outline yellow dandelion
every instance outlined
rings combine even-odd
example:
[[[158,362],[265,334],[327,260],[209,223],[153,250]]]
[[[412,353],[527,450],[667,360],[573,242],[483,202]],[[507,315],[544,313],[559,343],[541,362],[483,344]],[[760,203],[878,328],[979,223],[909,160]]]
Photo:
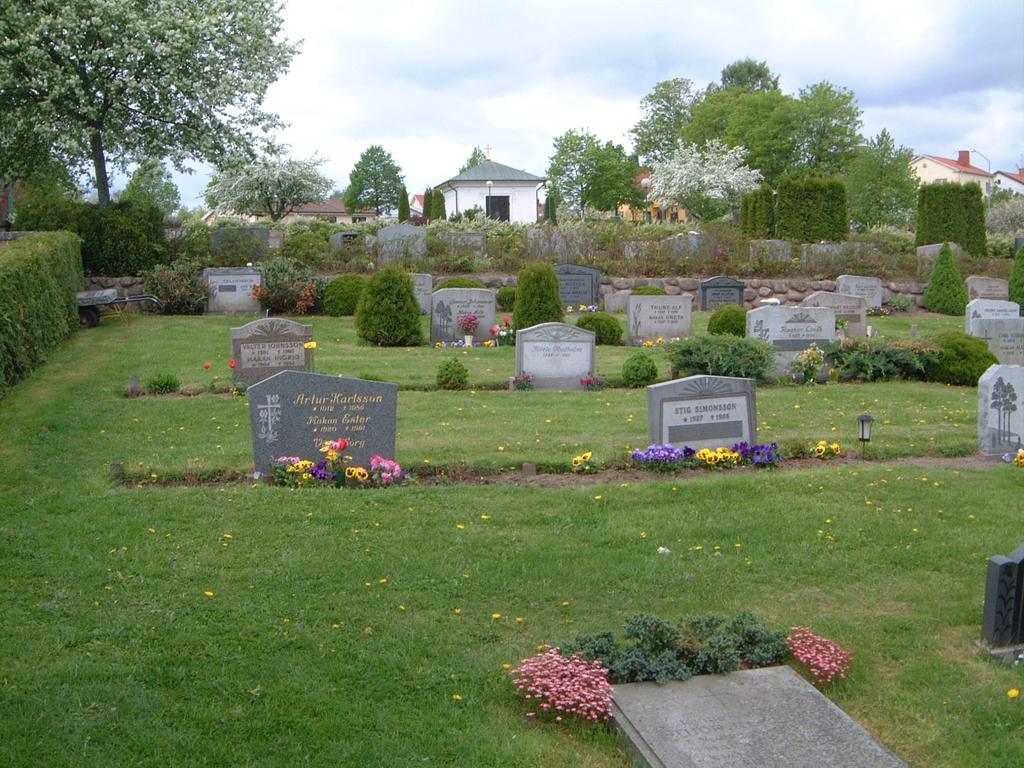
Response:
[[[491,616],[492,620],[501,620],[502,618],[502,614],[500,613],[492,613]]]
[[[584,452],[581,456],[581,459],[586,462],[590,461],[592,457],[592,452],[590,451],[586,451],[588,452]]]
[[[1011,700],[1015,700],[1019,698],[1020,694],[1020,690],[1016,688],[1011,688],[1013,689],[1008,690],[1007,695]]]
[[[452,695],[452,700],[458,702],[462,701],[463,697],[459,694],[458,695],[457,693]]]
[[[215,593],[212,591],[207,590],[203,592],[203,595],[208,598],[213,598]]]
[[[317,347],[317,341],[310,341],[303,344],[304,349],[311,350],[315,350]]]

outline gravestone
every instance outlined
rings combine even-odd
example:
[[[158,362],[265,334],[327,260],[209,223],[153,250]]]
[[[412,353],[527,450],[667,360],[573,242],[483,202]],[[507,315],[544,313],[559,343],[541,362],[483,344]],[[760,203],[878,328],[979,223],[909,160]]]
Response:
[[[920,277],[924,278],[928,277],[943,247],[943,243],[935,243],[916,247],[918,273]],[[956,243],[949,243],[950,250],[955,258],[962,253],[961,247]]]
[[[449,245],[451,255],[464,255],[469,256],[476,260],[483,260],[486,256],[486,234],[481,232],[443,232],[438,235],[438,238]]]
[[[570,229],[564,229],[559,227],[537,226],[527,227],[527,258],[533,260],[550,259],[553,255],[559,263],[571,263],[590,255],[594,249],[594,241],[589,235]]]
[[[288,456],[317,461],[323,458],[319,450],[324,441],[344,438],[349,441],[346,455],[353,457],[350,466],[368,467],[373,453],[393,460],[395,452],[398,385],[336,376],[290,371],[285,370],[247,389],[252,432],[255,469],[269,476],[277,457]]]
[[[210,249],[212,254],[217,255],[224,251],[231,250],[244,260],[253,261],[265,259],[270,251],[282,249],[283,243],[283,231],[262,227],[220,227],[212,230],[210,236]]]
[[[377,239],[378,259],[381,264],[388,264],[398,262],[406,259],[421,260],[425,258],[427,253],[427,236],[426,229],[406,223],[402,223],[383,228],[377,232]]]
[[[968,276],[965,280],[969,299],[980,299],[1007,300],[1009,296],[1009,281],[1001,279],[979,276]]]
[[[989,560],[987,573],[982,628],[983,638],[991,645],[997,647],[1024,643],[1024,543],[1006,557],[996,555]]]
[[[811,272],[826,272],[841,269],[853,259],[860,257],[862,250],[862,244],[858,242],[846,242],[842,243],[828,242],[804,244],[801,249],[801,261],[805,269]]]
[[[581,380],[594,374],[595,344],[595,335],[592,331],[561,323],[544,323],[519,330],[516,335],[516,376],[530,374],[533,378],[533,388],[539,390],[584,390]]]
[[[828,307],[763,306],[749,311],[746,316],[746,337],[759,338],[771,344],[775,351],[775,365],[772,372],[777,376],[783,374],[799,353],[814,344],[821,348],[836,338],[835,321],[835,311]]]
[[[998,364],[989,367],[979,380],[978,389],[978,429],[980,452],[989,457],[1001,457],[1007,453],[1013,453],[1024,447],[1024,366]]]
[[[410,276],[413,282],[414,294],[420,309],[420,315],[431,315],[432,307],[433,280],[432,275],[424,273],[412,273]]]
[[[722,275],[699,281],[699,306],[702,311],[713,310],[720,306],[727,305],[733,305],[744,306],[744,282]]]
[[[202,279],[207,288],[206,314],[224,313],[229,314],[255,314],[261,311],[260,301],[252,295],[254,290],[263,285],[263,276],[261,270],[251,267],[225,267],[203,269]]]
[[[836,293],[864,298],[869,308],[881,308],[883,299],[883,287],[881,279],[874,277],[851,275],[839,275],[836,280]]]
[[[680,233],[669,238],[665,241],[668,252],[670,256],[677,258],[681,257],[686,258],[695,254],[700,249],[704,238],[702,234],[695,232],[690,232],[686,233]]]
[[[628,342],[633,345],[640,345],[646,340],[654,341],[659,338],[666,340],[692,335],[692,295],[660,296],[633,295],[629,296],[627,314],[628,322],[627,326]]]
[[[831,307],[835,312],[837,321],[841,319],[847,322],[845,332],[848,337],[862,337],[867,335],[867,303],[865,299],[857,296],[821,291],[817,291],[810,294],[801,302],[801,306],[810,307]]]
[[[634,261],[638,260],[645,261],[651,258],[657,258],[663,254],[665,246],[662,241],[643,240],[638,241],[628,241],[623,243],[623,256],[628,261]]]
[[[235,383],[244,383],[251,386],[276,374],[285,371],[304,371],[313,367],[313,350],[305,348],[306,344],[313,341],[313,327],[282,318],[260,318],[241,327],[231,329],[232,358],[237,362],[233,375]]]
[[[608,313],[625,313],[627,310],[629,299],[633,292],[629,290],[617,290],[612,292],[603,294],[603,299],[604,311]]]
[[[589,306],[598,304],[600,294],[601,274],[600,270],[588,266],[573,264],[558,264],[554,269],[559,281],[559,293],[563,307],[583,305]]]
[[[671,444],[680,449],[687,446],[693,449],[727,447],[739,442],[756,443],[756,387],[753,379],[718,376],[697,375],[653,385],[647,387],[648,411],[648,439],[651,444]]]
[[[975,321],[973,328],[977,337],[985,340],[990,350],[1000,363],[1010,365],[1024,365],[1024,318],[1017,317],[1009,319],[984,319]]]
[[[333,232],[329,237],[329,241],[332,252],[336,252],[347,246],[352,245],[358,242],[359,233],[352,231]]]
[[[470,314],[476,315],[479,322],[473,337],[475,341],[483,341],[491,338],[490,329],[495,323],[496,311],[495,292],[489,289],[477,288],[445,288],[433,292],[432,297],[431,332],[431,343],[460,341],[466,335],[459,325],[460,318]]]
[[[968,335],[979,336],[979,322],[983,320],[1006,320],[1020,318],[1020,305],[1015,302],[986,299],[975,299],[967,303],[965,314],[965,331]]]
[[[774,768],[906,768],[905,764],[876,741],[868,732],[787,665],[712,675],[700,675],[684,682],[619,684],[614,687],[613,714],[616,724],[646,768],[731,768],[741,766]]]
[[[760,261],[768,263],[779,262],[786,262],[792,259],[793,255],[792,243],[786,240],[770,239],[750,240],[750,259],[752,263]]]

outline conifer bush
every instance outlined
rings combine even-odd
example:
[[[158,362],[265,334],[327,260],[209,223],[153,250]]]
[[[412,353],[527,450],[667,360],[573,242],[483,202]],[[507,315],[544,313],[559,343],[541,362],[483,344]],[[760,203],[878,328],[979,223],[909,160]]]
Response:
[[[497,291],[496,296],[496,305],[498,309],[508,312],[514,310],[517,292],[516,286],[504,286]]]
[[[723,305],[716,308],[709,319],[707,333],[717,335],[729,335],[741,337],[746,337],[746,308],[738,305]]]
[[[379,346],[418,346],[422,340],[419,305],[415,297],[412,281],[409,275],[397,267],[389,267],[379,271],[370,278],[357,306],[355,323],[358,336],[371,344]]]
[[[944,243],[931,274],[928,286],[923,296],[925,308],[933,312],[950,315],[964,315],[968,299],[965,283],[956,266],[948,243]]]
[[[603,312],[595,312],[581,315],[576,322],[577,327],[595,332],[595,343],[599,345],[620,345],[622,338],[622,328],[618,320],[611,315]]]
[[[987,345],[985,340],[968,335],[960,331],[948,331],[937,336],[935,341],[940,353],[929,361],[926,371],[926,377],[928,381],[964,386],[976,386],[981,375],[992,365],[999,362]]]
[[[546,262],[537,262],[527,266],[519,275],[516,303],[513,315],[513,325],[516,330],[547,322],[562,322],[563,310],[560,296],[558,278],[552,265]]]
[[[347,274],[332,280],[325,289],[323,304],[325,313],[331,316],[351,316],[355,314],[359,300],[367,284],[367,279],[364,275],[352,274]]]
[[[464,364],[456,358],[448,358],[439,365],[436,377],[436,382],[439,388],[449,390],[464,390],[468,388],[468,370]]]
[[[1009,300],[1018,303],[1024,310],[1024,246],[1016,254],[1009,282]]]
[[[639,296],[662,296],[667,294],[663,287],[648,285],[640,286],[632,290],[632,295]]]
[[[651,356],[644,352],[638,351],[629,356],[623,364],[622,375],[623,381],[626,386],[632,388],[641,388],[654,383],[657,379],[657,365]]]

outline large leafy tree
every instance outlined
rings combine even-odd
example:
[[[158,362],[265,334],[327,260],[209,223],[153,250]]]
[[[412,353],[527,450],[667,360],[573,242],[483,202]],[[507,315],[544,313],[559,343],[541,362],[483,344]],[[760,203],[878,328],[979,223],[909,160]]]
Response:
[[[397,209],[403,188],[403,177],[400,167],[395,163],[390,154],[381,145],[371,145],[361,155],[350,174],[349,184],[345,194],[345,208],[351,212],[372,207],[379,216],[383,212]]]
[[[643,98],[640,105],[644,116],[630,129],[634,139],[634,151],[643,162],[647,164],[667,159],[678,147],[683,126],[689,121],[692,108],[697,98],[692,81],[685,78],[675,78],[658,82],[650,93]]]
[[[598,139],[590,132],[583,130],[578,131],[571,129],[554,140],[554,153],[550,160],[548,171],[548,175],[558,193],[559,201],[565,204],[576,211],[581,219],[585,217],[591,185],[596,174],[600,145]]]
[[[272,221],[278,221],[303,204],[325,200],[334,183],[317,170],[323,161],[314,157],[307,160],[287,158],[279,148],[270,147],[264,155],[253,160],[237,159],[226,164],[211,181],[206,191],[207,204],[221,211],[254,215],[269,215]]]
[[[180,203],[179,191],[168,171],[158,159],[149,159],[142,162],[134,171],[127,185],[119,196],[119,201],[153,205],[166,217],[173,213],[178,207]]]
[[[296,48],[278,37],[281,21],[278,0],[34,0],[0,0],[0,111],[4,116],[5,131],[29,141],[30,135],[43,140],[55,156],[73,167],[91,167],[99,202],[106,206],[110,200],[108,161],[119,167],[149,157],[168,158],[178,166],[189,156],[215,162],[231,151],[245,148],[256,128],[266,127],[275,120],[259,108],[268,87],[288,66]]]
[[[655,164],[649,198],[653,201],[676,204],[706,220],[716,218],[737,206],[741,194],[756,189],[762,181],[762,174],[744,164],[744,147],[727,147],[722,141],[712,139],[702,148],[695,145],[682,145],[670,159]]]
[[[853,159],[860,141],[861,112],[852,91],[824,81],[803,89],[799,92],[800,120],[798,125],[799,155],[799,164],[806,173],[822,176],[840,175],[846,171]]]
[[[476,166],[488,159],[487,156],[481,148],[477,144],[474,148],[469,157],[464,165],[460,167],[459,174],[463,173],[471,168]]]
[[[887,130],[883,129],[878,135],[870,140],[866,147],[857,150],[845,178],[850,200],[850,213],[853,226],[860,231],[882,226],[905,227],[917,201],[918,181],[910,166],[913,156],[913,150],[896,144]]]
[[[710,84],[707,89],[708,93],[737,89],[749,92],[771,92],[779,90],[779,76],[771,71],[766,61],[756,61],[750,58],[746,58],[732,63],[723,68],[719,83]]]

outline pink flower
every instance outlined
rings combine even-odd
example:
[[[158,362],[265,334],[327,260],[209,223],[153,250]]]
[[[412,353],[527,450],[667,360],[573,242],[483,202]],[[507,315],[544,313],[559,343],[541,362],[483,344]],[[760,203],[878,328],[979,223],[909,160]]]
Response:
[[[818,636],[806,627],[792,627],[787,643],[794,657],[809,668],[818,685],[831,683],[837,674],[841,679],[845,677],[853,658],[851,654],[829,639]]]
[[[538,702],[542,711],[556,713],[555,720],[560,722],[563,715],[572,715],[587,721],[607,720],[611,714],[612,688],[608,680],[608,670],[598,661],[590,662],[577,655],[565,658],[557,647],[551,647],[541,653],[522,661],[520,666],[510,671],[516,689],[528,700]]]
[[[496,324],[495,325],[491,327],[489,332],[493,336],[497,335],[500,331],[500,327]]]

